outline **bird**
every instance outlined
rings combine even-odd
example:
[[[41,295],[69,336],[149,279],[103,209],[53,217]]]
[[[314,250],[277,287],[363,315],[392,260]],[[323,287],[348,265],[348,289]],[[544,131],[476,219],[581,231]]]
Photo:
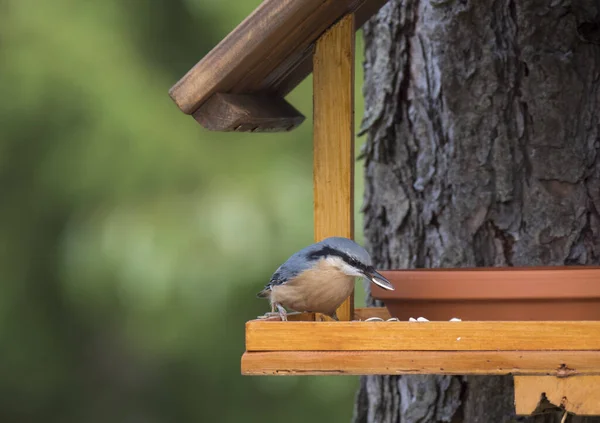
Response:
[[[387,290],[394,291],[393,285],[373,267],[371,257],[365,249],[351,239],[340,237],[328,237],[319,242],[308,246],[293,254],[273,273],[268,284],[258,293],[256,297],[269,299],[272,311],[264,316],[279,315],[282,321],[287,321],[287,313],[286,308],[297,312],[318,312],[332,317],[337,320],[335,311],[352,292],[356,277],[361,277]]]

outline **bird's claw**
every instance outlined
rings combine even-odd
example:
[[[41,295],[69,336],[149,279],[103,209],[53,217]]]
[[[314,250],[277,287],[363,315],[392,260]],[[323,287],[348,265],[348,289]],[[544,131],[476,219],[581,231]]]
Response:
[[[282,307],[281,305],[276,303],[272,305],[272,311],[268,312],[261,316],[256,317],[259,319],[267,319],[271,317],[278,317],[283,321],[288,321],[287,316],[288,314],[283,306]],[[294,314],[300,314],[298,313],[291,313]],[[274,310],[277,309],[277,311]]]
[[[277,312],[268,312],[263,315],[259,316],[257,316],[257,319],[267,319],[271,317],[278,317],[279,315],[279,313]]]

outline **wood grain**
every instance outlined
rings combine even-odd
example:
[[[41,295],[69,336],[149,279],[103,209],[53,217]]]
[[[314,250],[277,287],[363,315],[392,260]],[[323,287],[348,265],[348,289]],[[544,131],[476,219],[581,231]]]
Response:
[[[600,351],[563,351],[541,352],[488,351],[466,352],[449,351],[445,352],[431,351],[293,351],[286,352],[275,351],[271,352],[246,352],[241,359],[242,374],[247,375],[362,375],[437,374],[460,375],[550,375],[562,377],[585,374],[600,374]]]
[[[295,56],[293,61],[289,61],[289,64],[283,63],[278,69],[279,78],[275,79],[268,77],[261,84],[258,89],[277,93],[280,95],[286,95],[291,91],[312,72],[312,58],[310,54],[311,44],[298,55]],[[362,0],[358,1],[350,2],[347,13],[354,9],[355,23],[355,30],[359,28],[388,1],[386,0]],[[284,69],[284,72],[279,69]]]
[[[415,351],[497,351],[592,350],[600,350],[600,321],[538,322],[426,322],[422,323],[410,322],[274,322],[250,321],[246,324],[246,351],[388,351],[398,350]]]
[[[193,114],[194,118],[203,126],[209,130],[220,131],[255,132],[266,132],[289,131],[300,125],[304,120],[304,116],[283,98],[252,95],[228,94],[216,93],[197,110]]]
[[[186,73],[169,91],[170,96],[184,113],[191,114],[196,110],[215,93],[241,93],[250,94],[259,93],[285,96],[311,72],[311,49],[318,38],[331,26],[346,14],[357,11],[360,25],[386,2],[383,0],[265,0],[242,22],[212,50]]]
[[[351,14],[344,17],[325,33],[317,42],[313,59],[313,97],[314,141],[313,164],[314,207],[314,234],[316,242],[331,236],[354,237],[354,57],[355,50],[354,33],[354,18]],[[353,294],[335,311],[339,320],[353,320]]]
[[[514,377],[515,395],[515,410],[517,415],[529,415],[534,411],[540,401],[543,392],[549,402],[557,406],[563,407],[566,411],[580,415],[600,415],[600,376],[596,375],[584,375],[567,378],[558,378],[550,376],[518,376]]]
[[[286,95],[291,91],[311,73],[313,69],[312,51],[315,44],[310,44],[307,48],[292,55],[258,85],[255,89],[278,93],[280,95]],[[355,23],[355,30],[359,28],[388,1],[386,0],[363,0],[359,1],[350,2],[347,11],[339,15],[340,17],[354,9]],[[343,5],[344,0],[337,5]]]
[[[402,299],[444,300],[468,300],[511,299],[515,300],[530,299],[600,298],[600,266],[562,266],[560,267],[538,267],[518,268],[514,267],[498,268],[444,269],[421,269],[380,271],[397,289],[393,291],[384,290],[376,286],[372,286],[372,295],[376,298],[384,300],[400,295]]]

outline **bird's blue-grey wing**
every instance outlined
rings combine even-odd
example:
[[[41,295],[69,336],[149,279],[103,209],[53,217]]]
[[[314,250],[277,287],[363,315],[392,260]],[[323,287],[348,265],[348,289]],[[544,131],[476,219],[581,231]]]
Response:
[[[312,261],[308,259],[308,258],[315,246],[309,246],[295,253],[274,272],[269,282],[262,291],[261,291],[256,295],[260,298],[267,298],[272,287],[275,286],[284,284],[298,275],[307,270],[312,266]]]

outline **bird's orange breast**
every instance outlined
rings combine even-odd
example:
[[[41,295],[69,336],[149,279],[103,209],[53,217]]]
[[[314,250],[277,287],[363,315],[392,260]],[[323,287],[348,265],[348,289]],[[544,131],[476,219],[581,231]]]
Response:
[[[276,302],[292,310],[302,312],[306,311],[313,312],[318,312],[331,315],[352,292],[354,285],[355,277],[344,274],[340,269],[325,260],[321,260],[315,267],[300,274],[284,284],[272,287],[271,302]]]

